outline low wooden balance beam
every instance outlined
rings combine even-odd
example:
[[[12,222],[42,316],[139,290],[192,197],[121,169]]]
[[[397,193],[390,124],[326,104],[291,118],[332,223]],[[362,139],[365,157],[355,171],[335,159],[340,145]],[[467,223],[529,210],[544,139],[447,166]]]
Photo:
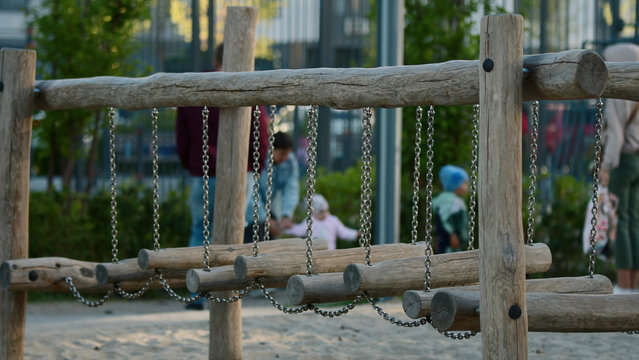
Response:
[[[346,267],[343,273],[343,281],[347,290],[353,293],[359,293],[363,291],[378,291],[388,296],[396,296],[401,295],[408,290],[418,290],[424,288],[425,274],[425,256],[393,260],[376,263],[371,266],[361,264],[351,264]],[[453,253],[431,255],[431,288],[437,288],[472,284],[479,282],[479,250],[473,250]],[[547,245],[540,243],[536,243],[531,246],[525,246],[526,257],[526,273],[535,273],[544,272],[548,270],[552,262],[551,252]]]
[[[614,332],[633,331],[639,329],[639,295],[635,294],[621,295],[534,293],[526,293],[526,303],[528,318],[528,330],[539,332]],[[480,294],[476,291],[439,291],[432,299],[431,307],[432,325],[440,331],[458,331],[462,330],[475,331],[480,331]],[[508,312],[511,318],[518,318],[521,313],[514,305]]]
[[[613,286],[610,280],[606,277],[602,275],[596,275],[592,278],[587,276],[583,277],[568,277],[526,280],[526,292],[560,293],[583,294],[613,294]],[[408,317],[415,319],[430,315],[431,311],[431,301],[435,294],[439,292],[462,291],[479,291],[479,285],[471,285],[452,288],[441,288],[429,292],[414,290],[405,291],[403,298],[403,307],[404,311]]]
[[[239,256],[235,259],[234,266],[235,275],[238,279],[261,278],[287,278],[294,275],[306,274],[306,253],[281,253],[254,257],[250,256]],[[341,272],[349,264],[365,260],[365,247],[331,250],[325,250],[313,252],[312,263],[312,274]],[[371,261],[376,262],[408,257],[413,257],[424,252],[424,244],[413,245],[407,244],[371,245]]]
[[[186,247],[162,249],[158,251],[146,249],[140,250],[138,254],[138,264],[141,269],[145,270],[162,269],[191,269],[203,267],[203,247],[200,246],[196,247]],[[209,265],[213,266],[232,265],[238,255],[244,255],[248,256],[253,254],[253,243],[248,244],[222,244],[209,246]],[[306,244],[305,239],[299,238],[284,239],[272,240],[258,243],[260,254],[287,252],[299,252],[301,253],[306,251]],[[313,240],[313,250],[324,250],[328,249],[328,244],[326,240],[319,238]]]
[[[0,267],[0,282],[4,289],[18,291],[63,292],[70,292],[65,279],[71,277],[77,290],[83,292],[105,292],[114,288],[114,283],[99,283],[95,276],[94,270],[99,263],[93,262],[80,261],[61,257],[45,257],[39,258],[10,260],[4,261]],[[143,279],[122,281],[117,284],[123,290],[128,291],[139,290],[144,286],[149,277]],[[184,277],[180,278],[171,278],[167,280],[171,286],[184,287],[185,283]],[[150,288],[161,288],[160,282],[155,282]]]

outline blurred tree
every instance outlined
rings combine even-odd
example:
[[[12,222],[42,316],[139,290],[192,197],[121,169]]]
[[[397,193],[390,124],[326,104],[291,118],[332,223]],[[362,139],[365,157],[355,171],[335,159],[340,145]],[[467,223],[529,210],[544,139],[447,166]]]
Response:
[[[134,64],[127,60],[135,46],[133,40],[135,23],[149,17],[149,0],[124,0],[102,1],[78,0],[44,0],[39,8],[29,10],[30,26],[36,29],[35,40],[38,53],[38,74],[44,79],[76,78],[80,77],[130,75],[134,70]],[[63,177],[63,186],[69,189],[80,142],[85,133],[90,144],[87,164],[87,192],[91,189],[100,125],[105,113],[100,110],[47,111],[46,117],[34,130],[34,135],[39,138],[42,149],[40,156],[47,159],[48,187],[52,188],[52,179],[55,174],[61,173]],[[60,163],[56,164],[56,159],[60,159]]]

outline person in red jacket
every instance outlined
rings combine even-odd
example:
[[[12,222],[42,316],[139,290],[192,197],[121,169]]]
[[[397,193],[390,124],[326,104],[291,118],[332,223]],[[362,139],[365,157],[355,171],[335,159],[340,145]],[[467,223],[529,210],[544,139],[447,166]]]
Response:
[[[203,195],[203,150],[203,130],[202,113],[203,107],[177,107],[176,134],[177,152],[182,165],[191,174],[189,202],[191,215],[191,232],[189,240],[189,246],[203,246],[203,208],[204,204]],[[208,127],[209,183],[209,221],[211,233],[214,225],[213,213],[215,194],[216,164],[219,121],[219,108],[209,107]],[[259,149],[261,168],[265,163],[268,146],[268,127],[269,117],[266,109],[262,107],[259,121],[260,143]],[[214,71],[220,71],[223,57],[223,43],[215,49]],[[247,172],[252,172],[253,159],[252,138],[246,142],[249,149],[249,158]],[[255,128],[251,120],[251,137]],[[247,192],[247,201],[251,198],[251,194]]]

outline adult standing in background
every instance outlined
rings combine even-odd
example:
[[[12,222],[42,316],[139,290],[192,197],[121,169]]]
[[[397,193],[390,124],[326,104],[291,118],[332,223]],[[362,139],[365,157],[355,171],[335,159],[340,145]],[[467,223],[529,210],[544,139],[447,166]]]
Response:
[[[617,270],[617,281],[620,293],[636,292],[639,280],[639,103],[625,100],[613,99],[608,99],[604,113],[604,129],[602,135],[605,150],[601,166],[600,176],[602,186],[608,186],[610,191],[619,197],[617,235],[614,248],[614,254]],[[619,43],[606,48],[604,52],[604,58],[608,61],[614,62],[639,61],[639,46],[629,43]]]
[[[189,202],[191,217],[191,228],[189,240],[189,246],[203,246],[203,209],[204,205],[203,194],[203,137],[203,117],[202,113],[203,107],[177,107],[176,134],[177,152],[182,166],[190,172],[190,185]],[[208,207],[210,230],[212,234],[215,192],[216,162],[219,121],[219,108],[209,107],[208,125],[209,185],[209,202]],[[260,140],[260,165],[265,163],[268,146],[268,127],[269,117],[263,107],[259,122]],[[223,44],[219,44],[215,51],[214,71],[221,71],[223,56]],[[252,138],[246,142],[249,149],[249,158],[247,172],[252,171]],[[202,309],[202,303],[194,306],[189,308]],[[251,120],[251,135],[255,129]],[[247,192],[247,203],[252,195]],[[252,176],[247,176],[247,179],[252,179]]]

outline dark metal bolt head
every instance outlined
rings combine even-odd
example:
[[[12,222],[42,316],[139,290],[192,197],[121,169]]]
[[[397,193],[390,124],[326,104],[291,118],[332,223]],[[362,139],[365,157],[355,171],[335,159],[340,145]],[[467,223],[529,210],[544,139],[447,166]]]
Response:
[[[482,68],[483,66],[484,71],[489,72],[491,72],[494,67],[494,62],[492,59],[488,58],[483,62]]]
[[[509,312],[509,317],[514,320],[518,319],[521,316],[522,312],[521,308],[517,305],[514,305],[510,307]]]
[[[33,270],[29,272],[28,277],[30,281],[36,281],[38,279],[38,275],[37,271]]]
[[[1,80],[0,83],[0,92],[4,90],[4,84]]]

